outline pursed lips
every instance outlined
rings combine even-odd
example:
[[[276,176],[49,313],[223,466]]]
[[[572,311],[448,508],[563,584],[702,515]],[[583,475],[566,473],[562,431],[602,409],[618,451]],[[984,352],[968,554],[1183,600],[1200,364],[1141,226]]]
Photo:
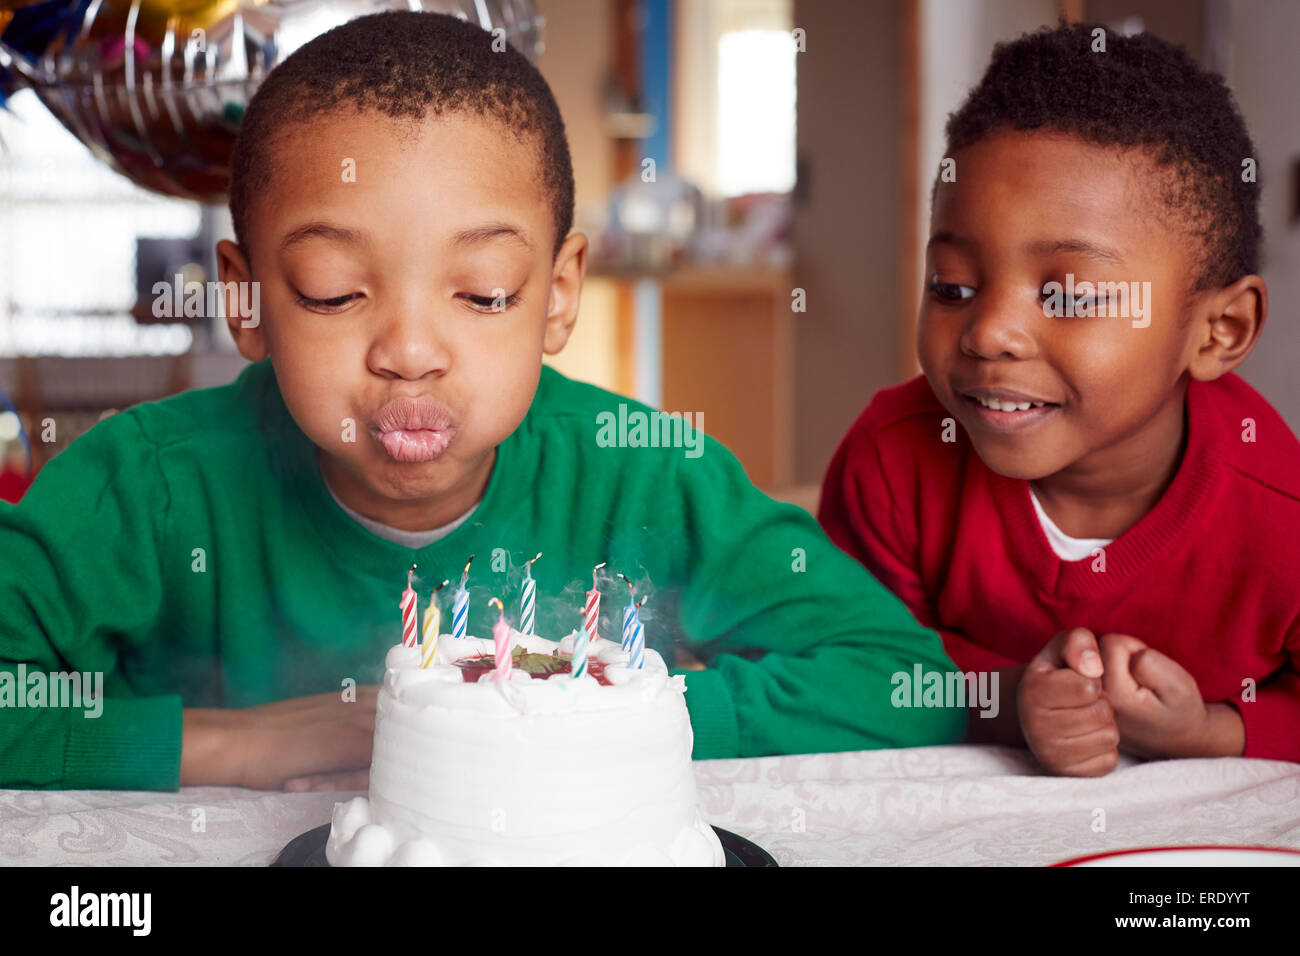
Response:
[[[417,397],[396,397],[385,403],[377,412],[370,427],[378,442],[392,459],[402,462],[425,462],[437,459],[446,450],[456,431],[454,417],[447,407],[430,396]]]

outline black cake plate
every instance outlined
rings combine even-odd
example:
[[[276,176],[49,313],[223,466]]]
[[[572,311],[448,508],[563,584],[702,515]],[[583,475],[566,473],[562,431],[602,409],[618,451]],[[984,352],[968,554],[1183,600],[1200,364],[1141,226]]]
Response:
[[[288,843],[271,866],[276,867],[328,867],[325,850],[331,824],[324,824],[296,837]],[[774,867],[779,866],[772,856],[756,844],[731,832],[715,826],[711,827],[719,838],[725,853],[726,865],[730,867]]]

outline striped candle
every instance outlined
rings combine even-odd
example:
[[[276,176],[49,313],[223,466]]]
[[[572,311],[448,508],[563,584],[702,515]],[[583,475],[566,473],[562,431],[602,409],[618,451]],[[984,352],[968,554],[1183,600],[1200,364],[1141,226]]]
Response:
[[[432,661],[435,653],[439,634],[441,613],[437,603],[436,595],[441,588],[447,585],[449,581],[445,580],[431,592],[429,605],[426,609],[424,616],[421,635],[422,642],[421,653],[421,668],[427,668]]]
[[[499,617],[493,627],[494,647],[494,681],[510,680],[512,666],[510,645],[511,639],[510,628],[504,617],[504,609],[503,604],[498,598],[492,598],[489,603],[495,604],[499,611]]]
[[[588,633],[584,630],[580,630],[575,637],[572,658],[571,673],[574,678],[586,676],[588,671],[588,658],[589,644]]]
[[[453,606],[452,637],[456,639],[465,639],[467,635],[467,625],[469,596],[466,586],[470,566],[475,556],[471,555],[463,571],[460,586],[455,596]]]
[[[631,632],[628,649],[630,655],[629,668],[640,671],[644,666],[644,629],[637,612],[640,606],[644,604],[647,598],[643,599],[630,609],[631,621]]]
[[[416,647],[416,621],[417,615],[416,602],[416,595],[412,587],[412,577],[416,568],[414,564],[408,572],[408,578],[407,587],[402,593],[399,606],[402,612],[402,644],[407,647]]]
[[[636,602],[632,582],[620,572],[619,576],[629,585],[629,605],[624,609],[621,648],[630,654],[629,668],[634,669],[644,669],[644,630],[637,611],[647,601],[644,597],[640,602]]]
[[[531,565],[542,556],[539,552],[536,557],[525,563],[525,577],[523,585],[523,593],[521,601],[521,620],[520,629],[523,634],[531,636],[535,635],[535,605],[536,583],[531,574]]]
[[[620,648],[626,651],[631,649],[635,628],[640,625],[636,615],[635,605],[630,604],[624,609],[623,616],[623,622]]]
[[[586,595],[586,600],[584,614],[584,628],[589,644],[593,646],[600,640],[598,632],[598,625],[600,598],[600,594],[597,587],[597,571],[606,565],[604,561],[593,569],[593,587]]]
[[[629,604],[624,608],[620,648],[625,651],[630,649],[633,629],[633,621],[635,617],[635,600],[632,582],[624,574],[619,573],[619,577],[623,579],[629,588]]]

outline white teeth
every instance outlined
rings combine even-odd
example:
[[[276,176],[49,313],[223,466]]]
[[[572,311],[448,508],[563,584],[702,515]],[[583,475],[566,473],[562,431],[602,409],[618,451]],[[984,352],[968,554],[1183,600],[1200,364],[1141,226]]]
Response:
[[[996,399],[984,399],[976,396],[976,401],[984,407],[994,410],[1010,412],[1011,411],[1022,411],[1043,406],[1045,402],[1022,402],[1020,403],[1000,401]]]

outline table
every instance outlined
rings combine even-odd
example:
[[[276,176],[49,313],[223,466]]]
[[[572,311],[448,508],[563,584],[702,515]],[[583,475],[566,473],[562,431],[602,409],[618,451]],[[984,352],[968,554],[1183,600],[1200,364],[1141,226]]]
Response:
[[[1232,758],[1141,763],[1124,757],[1118,769],[1098,780],[1044,776],[1026,750],[961,745],[907,749],[706,761],[695,763],[703,814],[709,822],[756,841],[784,865],[1043,865],[1082,855],[1140,846],[1214,844],[1279,846],[1300,849],[1300,764]],[[43,865],[268,865],[291,838],[329,821],[333,803],[355,796],[355,792],[289,794],[233,788],[194,787],[171,793],[132,791],[0,791],[0,866]]]

